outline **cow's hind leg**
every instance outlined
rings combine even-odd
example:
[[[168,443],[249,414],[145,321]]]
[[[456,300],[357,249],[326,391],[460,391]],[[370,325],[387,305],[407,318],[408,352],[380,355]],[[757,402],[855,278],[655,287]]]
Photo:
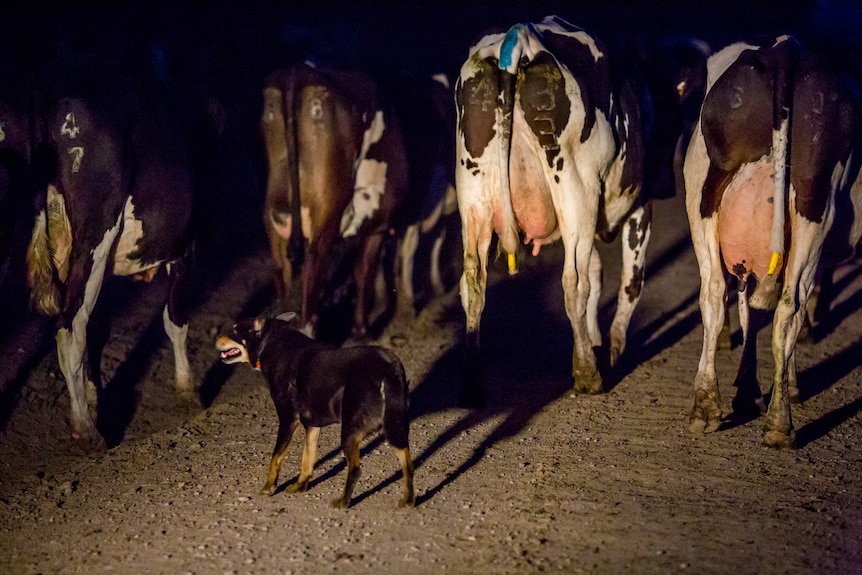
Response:
[[[81,242],[73,245],[66,303],[60,318],[60,327],[56,336],[59,364],[66,381],[70,396],[73,437],[92,444],[95,448],[101,450],[106,446],[104,439],[97,430],[93,419],[90,415],[84,381],[84,362],[87,346],[87,326],[104,280],[109,256],[120,227],[119,220],[104,235],[102,239],[91,252]]]
[[[167,265],[168,276],[170,284],[168,301],[163,311],[163,322],[166,333],[171,341],[175,364],[175,390],[179,397],[187,401],[195,399],[195,390],[192,382],[187,350],[187,341],[189,325],[188,310],[188,290],[189,272],[186,259],[184,258]]]
[[[379,267],[380,257],[384,239],[382,234],[378,233],[369,235],[364,241],[361,252],[355,264],[354,276],[357,288],[356,307],[354,313],[352,332],[354,336],[365,336],[368,331],[369,317],[375,298],[375,287],[376,273]]]
[[[492,230],[492,221],[489,208],[474,205],[462,210],[463,270],[460,286],[461,301],[466,317],[466,330],[464,378],[458,403],[465,407],[481,407],[484,403],[484,393],[481,366],[480,339],[480,319],[484,308],[487,282],[487,269]]]
[[[795,345],[805,317],[808,299],[813,289],[814,280],[818,259],[810,255],[819,253],[823,239],[821,225],[800,219],[793,226],[791,248],[788,255],[784,287],[776,308],[773,324],[772,349],[775,368],[773,379],[772,395],[766,416],[763,441],[766,446],[777,448],[790,448],[795,446],[795,431],[793,426],[790,403],[791,397],[790,385],[791,373],[795,384]]]
[[[644,271],[646,252],[650,237],[652,212],[652,205],[648,203],[634,211],[624,224],[622,238],[622,260],[621,281],[618,297],[618,303],[610,331],[610,361],[612,368],[625,349],[627,331],[633,313],[640,299],[644,283]]]
[[[595,252],[594,237],[597,205],[564,205],[559,210],[572,216],[570,221],[560,218],[565,254],[562,277],[562,286],[564,294],[564,304],[573,332],[572,374],[574,382],[574,391],[578,393],[600,393],[603,389],[602,379],[597,368],[595,353],[592,348],[600,341],[594,341],[589,329],[590,299],[594,289],[599,290],[600,286],[593,284],[590,272],[598,267],[594,265]]]
[[[717,231],[717,221],[713,216],[692,222],[692,238],[699,266],[701,281],[699,301],[703,323],[704,334],[701,355],[694,383],[694,403],[690,415],[690,429],[694,432],[708,432],[715,431],[721,423],[722,415],[715,363],[715,357],[718,346],[719,335],[723,325],[726,312],[726,283],[720,258]]]

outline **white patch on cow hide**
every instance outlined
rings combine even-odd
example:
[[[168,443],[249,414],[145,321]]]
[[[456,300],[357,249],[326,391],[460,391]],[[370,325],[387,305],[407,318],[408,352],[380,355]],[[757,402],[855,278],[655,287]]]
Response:
[[[596,63],[604,55],[597,46],[593,37],[590,36],[587,32],[581,31],[566,33],[589,48],[591,53]]]
[[[364,132],[361,150],[355,164],[354,187],[354,194],[342,217],[340,229],[342,237],[349,237],[357,234],[365,220],[370,219],[379,208],[385,188],[388,163],[365,158],[371,146],[379,141],[383,136],[386,126],[382,110],[377,110],[369,126]]]
[[[364,160],[370,147],[381,139],[385,130],[386,126],[382,110],[377,110],[373,119],[368,128],[364,131],[361,149],[357,161],[357,165]]]
[[[708,93],[717,79],[726,71],[729,66],[735,62],[743,51],[750,49],[756,49],[756,46],[743,42],[737,42],[726,47],[712,55],[707,62],[707,80],[706,93]]]
[[[281,212],[277,213],[276,210],[270,210],[270,217],[269,217],[272,227],[278,236],[285,240],[289,240],[292,232],[292,216],[289,214],[284,215],[284,220],[280,220]]]
[[[439,83],[443,86],[448,89],[450,88],[450,82],[448,76],[444,73],[433,74],[431,79]]]
[[[356,235],[364,222],[372,217],[379,208],[385,187],[388,163],[375,160],[363,160],[359,165],[356,173],[354,193],[351,202],[347,207],[342,217],[340,230],[342,237],[348,237]]]
[[[84,153],[84,148],[80,146],[76,146],[68,149],[67,153],[73,156],[72,167],[72,172],[77,174],[80,170],[81,164]]]
[[[60,131],[61,135],[67,135],[71,139],[75,139],[80,131],[79,127],[77,126],[75,117],[74,113],[70,112],[66,114],[64,123],[62,125]]]
[[[138,274],[143,271],[160,266],[162,261],[145,263],[135,259],[130,255],[138,249],[138,244],[143,235],[143,229],[142,222],[135,217],[134,205],[131,196],[126,201],[122,217],[122,230],[118,241],[113,264],[113,274],[120,276],[128,276]]]

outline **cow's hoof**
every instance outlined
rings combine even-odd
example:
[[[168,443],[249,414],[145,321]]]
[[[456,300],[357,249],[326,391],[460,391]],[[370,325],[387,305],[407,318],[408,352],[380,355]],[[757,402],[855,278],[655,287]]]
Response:
[[[768,447],[776,449],[792,449],[796,447],[795,442],[795,431],[791,429],[788,433],[778,430],[767,430],[764,431],[763,444]]]
[[[593,395],[603,393],[603,382],[597,371],[593,370],[588,373],[580,373],[574,375],[574,383],[573,388],[575,393],[582,394],[588,394]]]
[[[175,394],[177,403],[180,406],[192,409],[202,409],[203,405],[199,394],[194,390],[176,390]]]
[[[342,496],[330,502],[332,507],[338,509],[346,509],[350,507],[350,502],[345,500]]]
[[[86,452],[94,454],[108,452],[108,446],[103,436],[93,428],[92,432],[73,432],[72,436],[78,446]]]
[[[714,392],[698,389],[695,392],[694,404],[690,413],[690,430],[694,433],[707,433],[715,431],[719,428],[723,417],[719,402],[717,387]]]

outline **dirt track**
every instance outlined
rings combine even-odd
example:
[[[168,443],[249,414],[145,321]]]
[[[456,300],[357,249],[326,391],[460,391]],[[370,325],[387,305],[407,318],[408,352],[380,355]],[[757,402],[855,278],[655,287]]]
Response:
[[[417,320],[398,318],[379,340],[403,357],[413,388],[412,450],[416,459],[417,509],[398,510],[398,461],[387,447],[374,442],[366,449],[354,507],[344,513],[328,506],[343,487],[344,468],[334,427],[323,430],[317,475],[308,494],[258,497],[275,435],[276,416],[260,376],[247,368],[231,370],[219,365],[212,344],[217,331],[245,310],[258,311],[268,299],[266,266],[261,258],[247,257],[207,290],[192,320],[190,352],[207,409],[176,405],[172,390],[172,357],[159,323],[159,285],[126,290],[115,305],[134,309],[116,320],[104,362],[116,409],[109,423],[123,440],[106,454],[82,454],[69,437],[67,393],[44,322],[28,321],[2,348],[3,390],[19,389],[0,439],[0,573],[463,573],[586,572],[609,573],[862,573],[862,417],[862,373],[857,364],[862,345],[862,283],[852,267],[838,280],[833,330],[816,345],[806,344],[797,350],[803,405],[794,407],[799,449],[779,452],[760,447],[761,421],[728,419],[718,432],[700,438],[689,434],[687,420],[701,339],[696,270],[680,197],[658,205],[645,294],[631,328],[629,348],[607,394],[587,397],[570,394],[570,330],[562,308],[559,264],[549,263],[492,285],[482,325],[489,407],[471,412],[456,407],[464,313],[454,292],[434,302]],[[600,324],[608,329],[618,269],[617,245],[603,250],[606,282]],[[728,414],[739,347],[720,353],[723,409]],[[769,382],[768,332],[760,336],[760,382]],[[282,481],[293,481],[300,456],[299,444],[291,446]]]

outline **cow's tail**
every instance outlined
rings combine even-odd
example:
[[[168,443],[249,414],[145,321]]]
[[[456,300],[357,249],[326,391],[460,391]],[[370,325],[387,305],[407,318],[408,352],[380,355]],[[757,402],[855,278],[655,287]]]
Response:
[[[41,314],[47,316],[57,316],[60,312],[61,294],[55,276],[55,270],[48,235],[48,216],[46,207],[42,207],[36,217],[33,231],[27,252],[27,283],[30,294],[30,306]]]
[[[303,67],[295,66],[291,69],[284,97],[284,108],[286,145],[288,206],[290,215],[290,236],[288,240],[288,259],[295,268],[301,265],[304,252],[303,237],[301,229],[301,204],[299,182],[299,158],[297,124],[296,120],[298,99],[297,93],[304,84],[304,77],[305,68],[303,63]]]
[[[516,273],[515,255],[519,245],[519,234],[512,204],[512,197],[510,185],[510,156],[516,81],[521,58],[523,54],[529,29],[523,24],[516,24],[507,32],[500,48],[499,67],[500,113],[497,119],[497,128],[500,144],[499,165],[501,194],[502,226],[499,234],[501,246],[508,256],[508,266],[510,275]]]
[[[798,57],[798,46],[792,38],[780,43],[777,50],[778,61],[774,71],[772,148],[773,152],[774,200],[773,208],[774,212],[770,243],[771,257],[767,274],[774,277],[781,269],[783,256],[785,249],[785,230],[789,192],[788,178],[789,176],[790,126],[792,114],[794,71]]]

